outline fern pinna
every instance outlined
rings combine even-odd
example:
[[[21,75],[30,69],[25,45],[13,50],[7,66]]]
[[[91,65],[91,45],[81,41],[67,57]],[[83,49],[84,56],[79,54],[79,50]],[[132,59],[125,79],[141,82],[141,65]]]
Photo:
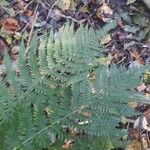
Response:
[[[113,66],[108,69],[101,61],[102,53],[101,55],[102,47],[99,42],[99,38],[103,36],[109,29],[112,24],[103,28],[103,30],[95,32],[91,28],[80,26],[78,30],[75,33],[73,24],[67,24],[60,29],[60,31],[54,33],[52,29],[49,33],[45,33],[38,42],[36,34],[33,38],[30,47],[27,52],[23,41],[21,45],[18,58],[18,64],[19,76],[12,68],[12,64],[7,53],[5,57],[5,63],[7,76],[1,81],[0,88],[0,131],[1,135],[0,140],[1,150],[41,150],[45,148],[51,149],[51,144],[55,142],[58,139],[63,139],[70,138],[66,131],[66,128],[76,131],[91,139],[96,137],[113,138],[120,138],[124,133],[121,129],[117,129],[118,124],[122,116],[131,116],[138,114],[127,106],[128,101],[138,100],[138,94],[134,92],[134,87],[138,85],[140,81],[140,75],[143,71],[142,68],[138,69],[126,70],[125,68],[119,69]]]

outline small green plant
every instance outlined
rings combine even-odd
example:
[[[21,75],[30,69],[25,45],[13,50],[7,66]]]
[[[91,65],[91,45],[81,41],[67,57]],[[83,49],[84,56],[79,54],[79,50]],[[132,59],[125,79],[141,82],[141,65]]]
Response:
[[[132,116],[138,114],[127,106],[127,102],[137,99],[138,96],[133,89],[141,80],[139,75],[143,72],[142,68],[138,69],[127,70],[124,68],[118,69],[114,66],[109,68],[101,62],[101,60],[103,47],[99,44],[99,37],[103,37],[111,28],[112,23],[103,28],[103,30],[95,32],[91,28],[80,26],[78,30],[75,33],[73,24],[66,24],[61,31],[54,33],[52,29],[49,33],[45,33],[38,44],[37,36],[35,35],[32,40],[30,47],[27,51],[23,42],[20,47],[18,62],[19,72],[18,76],[12,68],[12,64],[7,53],[5,57],[5,61],[7,76],[1,81],[0,88],[0,131],[1,135],[0,140],[1,150],[34,150],[51,149],[51,145],[58,139],[63,140],[69,138],[69,135],[66,130],[68,128],[76,131],[83,136],[88,137],[87,139],[101,138],[109,139],[114,138],[119,139],[124,134],[123,130],[117,128],[119,124],[121,116]],[[77,140],[82,143],[82,138]]]

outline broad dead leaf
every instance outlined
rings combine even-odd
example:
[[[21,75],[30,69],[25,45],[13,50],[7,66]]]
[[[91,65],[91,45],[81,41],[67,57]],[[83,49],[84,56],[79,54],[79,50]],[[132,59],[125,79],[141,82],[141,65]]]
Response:
[[[148,149],[149,145],[148,141],[147,136],[145,138],[144,136],[141,140],[143,146],[143,150],[150,150]]]
[[[74,143],[74,141],[73,140],[69,140],[65,142],[62,147],[64,149],[70,149]]]
[[[136,0],[127,0],[127,5],[134,3]]]
[[[146,89],[146,85],[144,83],[140,85],[135,88],[140,92],[144,91]]]
[[[136,129],[134,128],[130,130],[129,133],[130,139],[132,142],[128,144],[125,150],[149,150],[147,149],[148,147],[148,143],[147,136],[143,134],[141,136],[141,132],[140,134],[139,129]]]
[[[138,117],[135,122],[134,124],[134,128],[144,129],[150,132],[150,128],[148,122],[147,123],[147,118],[144,116],[140,117]]]
[[[107,44],[111,41],[111,37],[110,34],[107,34],[105,38],[101,39],[101,44]]]
[[[133,52],[130,51],[131,58],[132,56],[135,60],[136,61],[140,64],[144,64],[144,61],[142,57],[141,58],[141,54],[139,50],[136,50]]]
[[[25,10],[24,13],[24,15],[29,17],[33,15],[33,11],[29,10]]]
[[[70,137],[76,137],[80,135],[80,132],[76,129],[70,128],[69,130],[68,128],[68,133]]]
[[[6,18],[2,23],[2,25],[4,29],[7,33],[13,33],[19,29],[20,28],[19,24],[17,20],[12,18]]]
[[[106,4],[103,4],[99,9],[99,10],[96,14],[97,17],[101,19],[105,22],[109,20],[113,14],[113,10]]]
[[[85,6],[84,6],[80,8],[79,11],[85,13],[89,12],[88,8]]]
[[[25,6],[25,4],[23,0],[15,0],[16,6],[15,4],[15,8],[17,8],[23,10]]]
[[[141,144],[138,140],[134,140],[134,141],[127,145],[127,146],[125,150],[141,150]]]
[[[136,108],[138,105],[139,104],[135,101],[131,102],[129,102],[128,105],[130,108]]]
[[[138,129],[136,128],[132,128],[128,130],[130,131],[129,132],[128,139],[132,141],[134,140],[138,140],[139,138],[140,133]]]
[[[113,60],[115,63],[119,62],[122,58],[122,54],[117,48],[112,54]]]
[[[69,9],[71,5],[71,0],[60,0],[58,4],[57,5],[58,7],[64,11]]]

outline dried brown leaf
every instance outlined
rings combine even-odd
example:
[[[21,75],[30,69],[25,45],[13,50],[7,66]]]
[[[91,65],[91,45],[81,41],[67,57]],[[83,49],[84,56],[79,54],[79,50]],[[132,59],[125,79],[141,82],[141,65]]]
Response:
[[[69,140],[65,142],[62,147],[64,149],[68,149],[72,148],[72,146],[74,142],[73,140]]]
[[[24,13],[24,15],[29,17],[33,15],[33,11],[29,10],[25,10]]]
[[[7,33],[13,33],[19,29],[20,28],[19,24],[17,20],[12,18],[7,18],[3,20],[2,25],[4,29]]]

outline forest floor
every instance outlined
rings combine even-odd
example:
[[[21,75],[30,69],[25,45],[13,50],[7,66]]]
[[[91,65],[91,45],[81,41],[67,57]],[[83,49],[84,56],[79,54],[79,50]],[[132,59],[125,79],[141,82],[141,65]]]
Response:
[[[143,3],[136,2],[128,5],[126,0],[110,0],[108,3],[101,0],[0,0],[0,75],[1,77],[4,73],[5,68],[3,62],[3,57],[6,50],[9,54],[15,67],[16,67],[17,57],[19,50],[19,46],[21,39],[24,39],[27,47],[29,46],[32,38],[33,34],[37,31],[39,37],[46,31],[52,28],[56,30],[60,30],[62,25],[68,21],[72,21],[75,22],[75,29],[81,24],[86,25],[95,29],[95,31],[102,28],[106,24],[111,21],[116,21],[116,24],[113,28],[101,42],[106,48],[105,52],[104,52],[106,56],[110,55],[112,59],[110,60],[119,66],[124,66],[128,68],[136,67],[150,63],[150,14],[148,10]],[[141,118],[129,118],[123,127],[129,129],[129,140],[134,141],[128,146],[127,150],[136,150],[140,150],[138,146],[142,143],[145,149],[150,146],[150,137],[148,124],[150,124],[150,109],[149,105],[145,104],[133,103],[129,105],[142,112],[143,112],[142,124],[139,131],[131,127],[138,125],[141,119]],[[146,96],[150,94],[150,83],[143,83],[137,87],[137,90],[146,94]],[[135,147],[134,149],[131,147]]]

